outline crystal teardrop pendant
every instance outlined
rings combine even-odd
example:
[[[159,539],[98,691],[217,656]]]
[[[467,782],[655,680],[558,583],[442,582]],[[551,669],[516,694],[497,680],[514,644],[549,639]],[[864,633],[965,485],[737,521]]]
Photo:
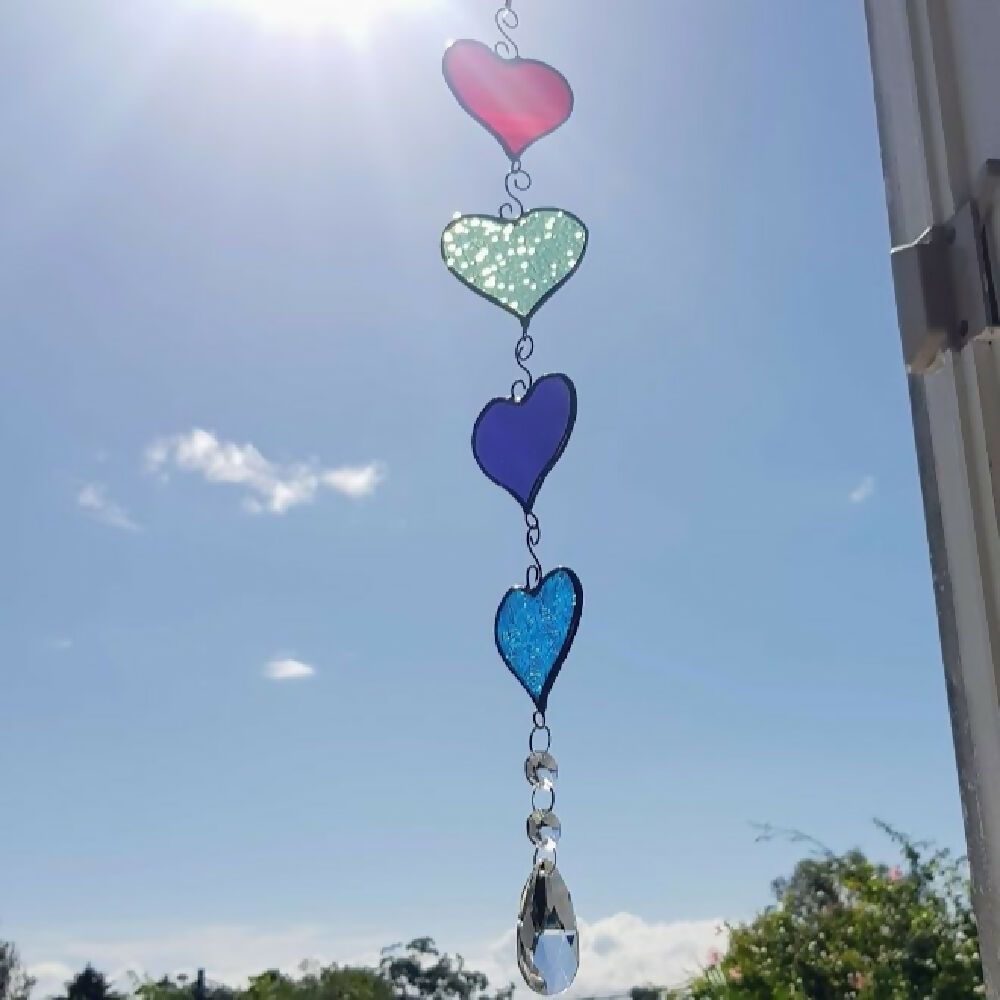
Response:
[[[538,994],[551,996],[567,990],[575,979],[579,965],[579,942],[575,915],[569,891],[564,880],[550,859],[539,860],[526,883],[523,891],[517,930],[517,951],[518,965],[527,985]]]

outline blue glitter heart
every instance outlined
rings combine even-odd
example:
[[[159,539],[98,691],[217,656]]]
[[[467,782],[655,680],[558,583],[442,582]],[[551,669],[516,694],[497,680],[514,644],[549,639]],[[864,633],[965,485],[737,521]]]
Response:
[[[549,694],[572,645],[582,613],[583,593],[579,579],[571,569],[559,568],[546,575],[534,589],[513,588],[507,592],[497,611],[495,626],[496,647],[507,666],[529,694],[539,711],[545,712]]]

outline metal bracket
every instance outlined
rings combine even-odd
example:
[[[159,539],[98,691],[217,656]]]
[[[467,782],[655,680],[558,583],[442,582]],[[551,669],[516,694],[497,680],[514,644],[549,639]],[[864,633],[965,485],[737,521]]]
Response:
[[[945,349],[960,350],[972,339],[1000,339],[1000,316],[997,292],[1000,282],[997,247],[1000,229],[996,229],[1000,204],[1000,160],[989,160],[979,175],[974,197],[960,208],[948,223],[931,227],[912,243],[894,248],[891,255],[893,277],[906,369],[913,374],[925,374],[935,369]]]

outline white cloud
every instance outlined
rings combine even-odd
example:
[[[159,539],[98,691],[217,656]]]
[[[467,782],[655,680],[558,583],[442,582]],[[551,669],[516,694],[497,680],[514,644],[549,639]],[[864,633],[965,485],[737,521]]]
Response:
[[[196,963],[205,967],[210,980],[238,985],[267,967],[295,973],[305,960],[376,966],[382,945],[401,938],[398,931],[367,938],[347,939],[332,927],[302,923],[279,930],[222,925],[130,938],[67,938],[48,932],[43,940],[33,941],[21,935],[22,952],[31,972],[40,979],[34,996],[49,996],[88,961],[109,972],[117,985],[127,987],[129,975],[194,974]],[[640,984],[677,985],[697,974],[707,963],[710,951],[725,951],[726,935],[719,932],[721,921],[651,923],[625,912],[591,923],[581,922],[581,969],[568,998],[621,993]],[[437,941],[440,948],[467,956],[467,967],[485,972],[494,988],[514,981],[522,998],[533,996],[523,986],[514,956],[514,933],[512,929],[494,941]]]
[[[874,495],[876,488],[876,481],[873,475],[866,475],[861,481],[849,494],[848,499],[853,504],[861,504],[866,502]]]
[[[51,996],[62,991],[63,985],[73,977],[78,970],[63,962],[51,961],[44,961],[28,965],[27,972],[36,982],[32,995],[36,997],[44,997]]]
[[[135,522],[125,508],[114,502],[108,497],[106,488],[103,484],[93,483],[87,483],[80,491],[77,497],[78,506],[94,519],[110,527],[133,532],[141,530],[140,526]]]
[[[381,463],[373,462],[364,465],[325,469],[313,461],[280,465],[267,460],[254,445],[222,441],[211,432],[196,427],[187,433],[158,439],[147,446],[144,462],[148,471],[166,480],[169,470],[200,474],[208,482],[242,486],[246,493],[243,503],[246,509],[254,513],[284,514],[293,507],[313,502],[322,487],[354,499],[362,499],[371,495],[385,476]]]
[[[280,681],[306,679],[315,675],[316,671],[314,667],[293,658],[275,658],[266,664],[264,671],[266,677],[271,680]]]
[[[375,463],[359,467],[345,467],[324,472],[321,477],[324,485],[333,490],[353,498],[361,498],[371,495],[382,478],[381,468]]]
[[[724,952],[727,940],[720,920],[664,923],[649,923],[635,915],[621,913],[592,923],[580,922],[581,962],[578,977],[566,995],[570,998],[620,994],[638,985],[677,986],[689,980],[706,966],[710,951]],[[515,931],[511,929],[469,964],[487,974],[494,986],[522,982],[515,960]]]
[[[71,639],[64,637],[51,637],[45,642],[50,649],[61,652],[69,650],[72,647],[73,643]]]
[[[39,979],[32,996],[40,999],[62,992],[62,985],[89,962],[108,975],[117,988],[129,993],[136,979],[181,973],[193,976],[199,967],[204,967],[209,980],[243,986],[250,976],[272,967],[290,973],[297,972],[302,962],[316,956],[326,963],[335,959],[346,964],[376,965],[382,940],[349,939],[325,926],[302,924],[277,929],[258,929],[240,926],[216,925],[131,937],[62,935],[46,932],[43,939],[33,941],[29,936],[18,934],[19,947],[30,974]]]

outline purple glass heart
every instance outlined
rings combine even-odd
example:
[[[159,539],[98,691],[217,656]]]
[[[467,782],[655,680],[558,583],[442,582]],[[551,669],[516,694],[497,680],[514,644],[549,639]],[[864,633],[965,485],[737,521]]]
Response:
[[[480,468],[487,477],[512,495],[526,512],[530,512],[543,482],[562,454],[569,440],[576,418],[576,391],[573,382],[564,374],[551,374],[538,379],[522,398],[495,398],[481,411],[474,428],[472,438],[473,453]]]

